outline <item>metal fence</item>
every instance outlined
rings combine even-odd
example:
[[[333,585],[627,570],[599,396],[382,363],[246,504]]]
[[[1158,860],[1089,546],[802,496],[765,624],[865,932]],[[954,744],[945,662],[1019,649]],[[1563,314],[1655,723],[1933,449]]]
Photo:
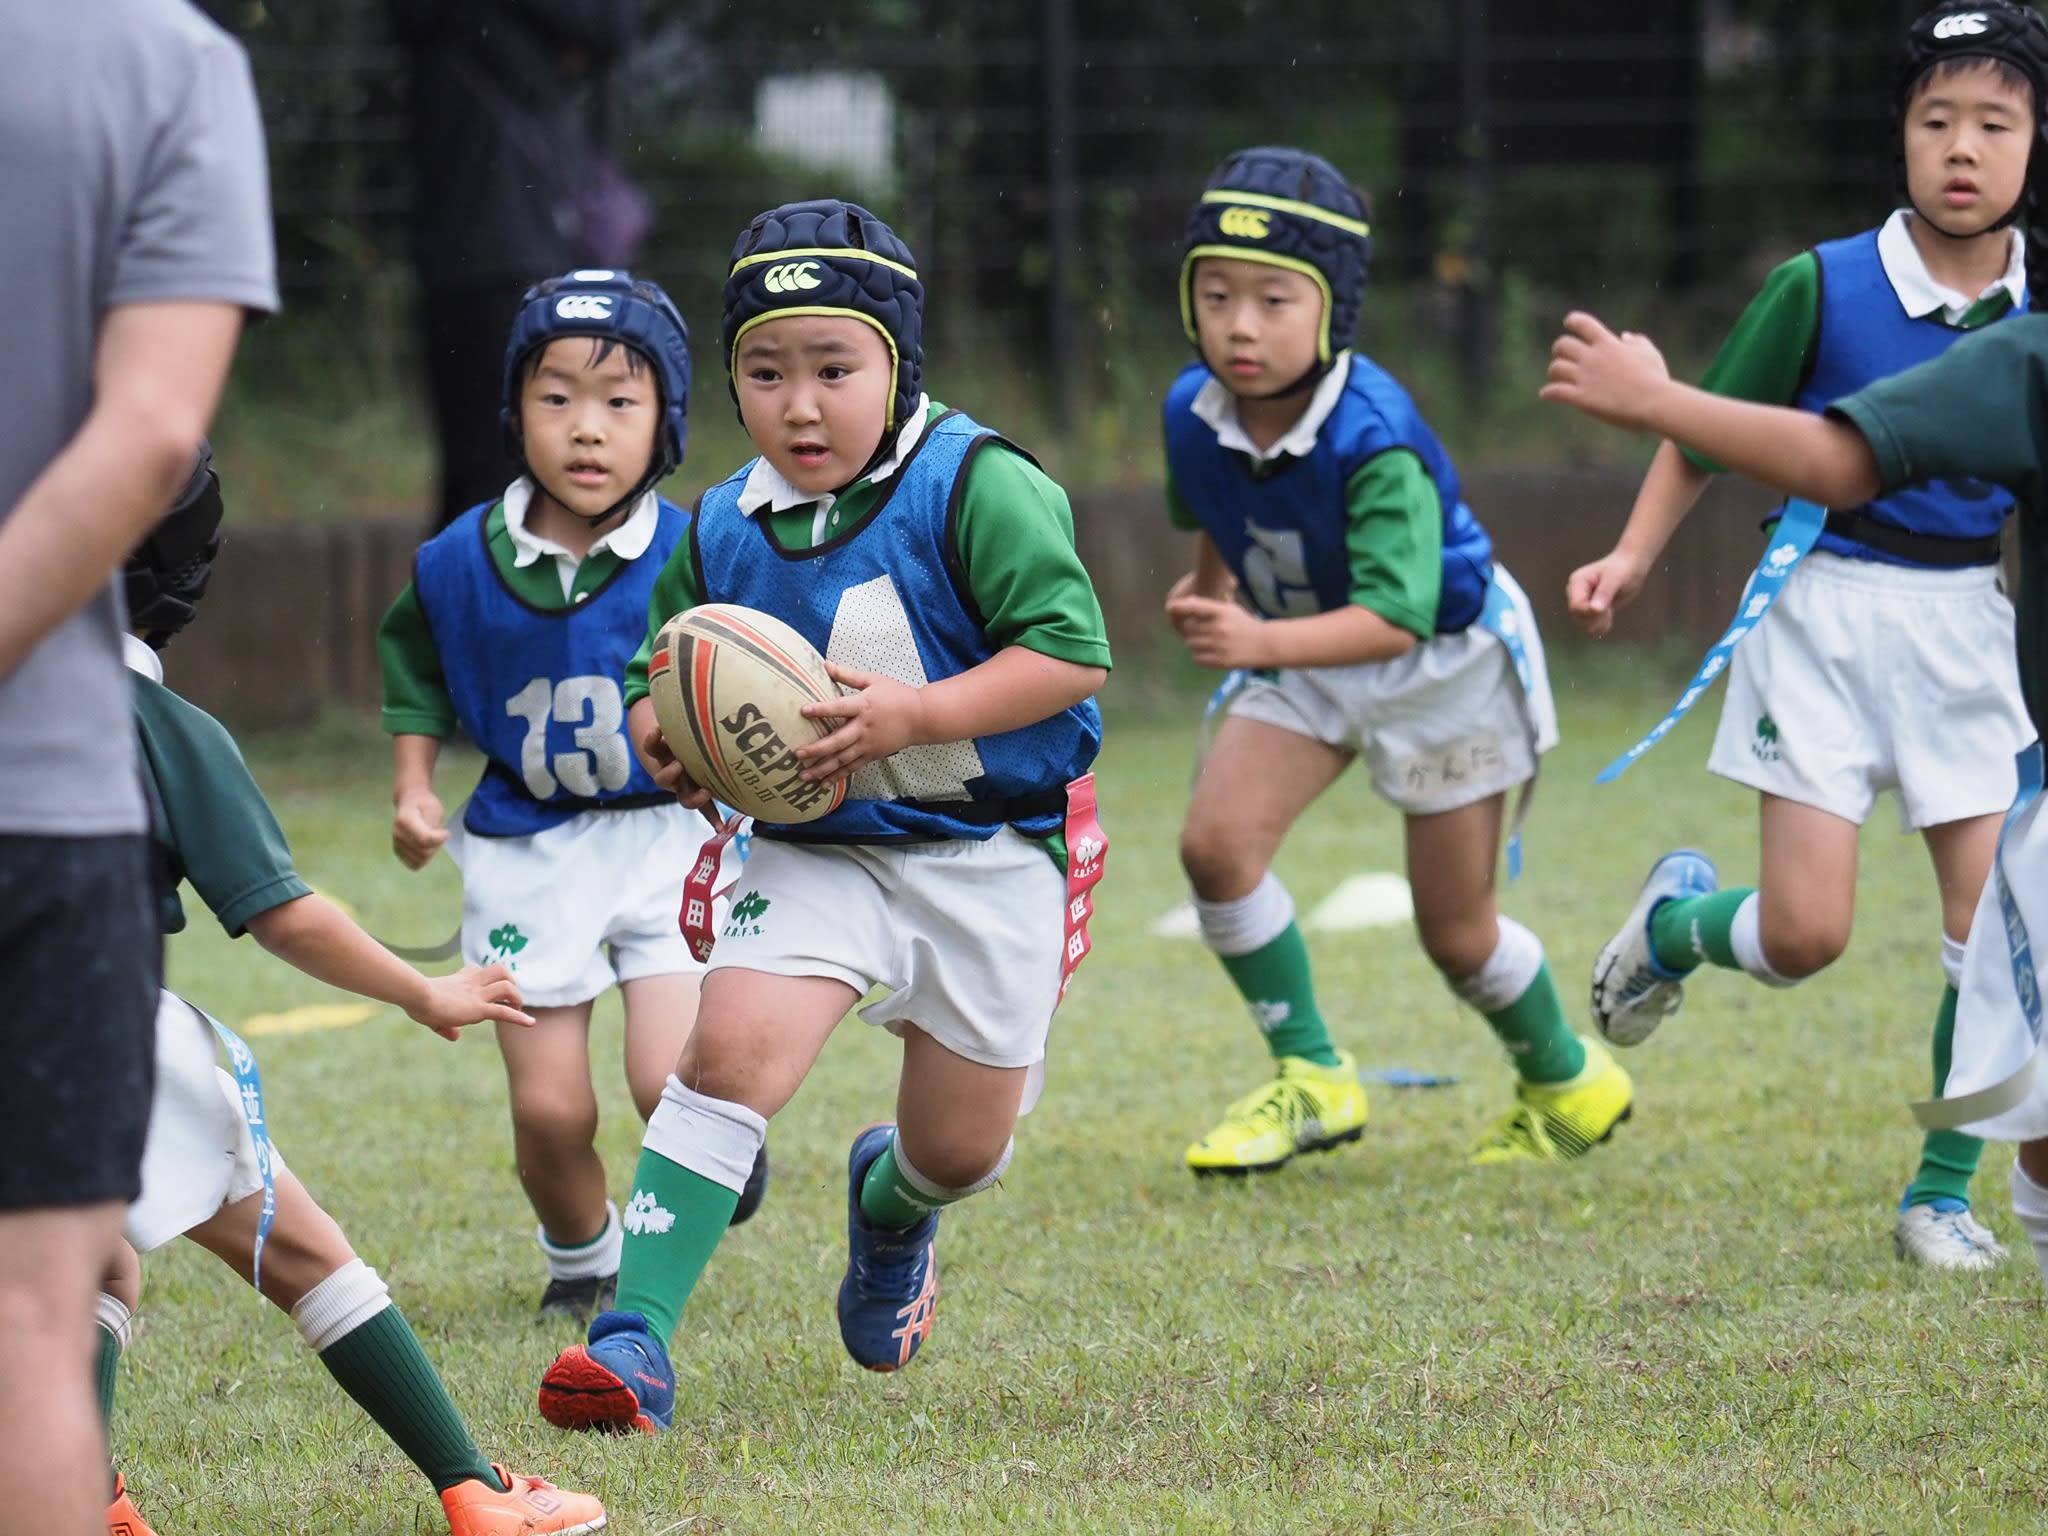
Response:
[[[1802,245],[1875,222],[1893,195],[1889,89],[1900,24],[1918,7],[1881,0],[1522,0],[1446,0],[1434,6],[1262,0],[1042,0],[849,0],[752,6],[648,0],[640,44],[612,82],[620,150],[658,205],[656,233],[642,264],[671,286],[693,319],[710,314],[731,236],[756,209],[788,197],[835,193],[868,199],[911,239],[954,347],[997,348],[1064,402],[1084,401],[1131,347],[1174,333],[1173,269],[1187,201],[1220,154],[1248,142],[1296,141],[1329,155],[1375,203],[1375,280],[1399,289],[1478,380],[1485,378],[1499,303],[1516,289],[1591,297],[1617,289],[1741,296],[1769,262]],[[379,0],[336,0],[300,9],[217,0],[252,51],[270,137],[283,278],[297,304],[401,285],[407,200],[403,66]]]

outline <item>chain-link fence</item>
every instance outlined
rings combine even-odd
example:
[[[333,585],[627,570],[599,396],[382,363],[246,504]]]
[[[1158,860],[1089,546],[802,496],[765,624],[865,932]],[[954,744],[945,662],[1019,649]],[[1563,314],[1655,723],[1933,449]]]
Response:
[[[1484,378],[1503,300],[1516,289],[1590,299],[1614,292],[1713,293],[1722,319],[1769,262],[1806,243],[1874,223],[1892,196],[1891,74],[1901,25],[1917,7],[1878,0],[1638,0],[1446,0],[1434,5],[1357,5],[1354,0],[1166,0],[783,1],[751,6],[673,0],[645,5],[636,49],[613,77],[606,105],[620,151],[657,206],[656,232],[639,264],[668,283],[700,330],[709,325],[730,239],[755,210],[792,196],[839,194],[867,199],[911,239],[954,350],[1003,357],[1062,402],[1086,401],[1131,349],[1177,344],[1172,278],[1185,207],[1210,165],[1247,142],[1295,141],[1326,153],[1369,192],[1375,206],[1375,283],[1404,297],[1408,319]],[[369,296],[364,345],[401,347],[381,330],[403,324],[403,226],[410,184],[403,60],[380,0],[273,9],[220,0],[253,52],[270,137],[284,279],[295,303]]]

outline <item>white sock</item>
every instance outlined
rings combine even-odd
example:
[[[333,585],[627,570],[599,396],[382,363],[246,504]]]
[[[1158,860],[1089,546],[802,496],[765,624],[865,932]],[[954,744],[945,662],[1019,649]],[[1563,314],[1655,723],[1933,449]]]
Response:
[[[1273,941],[1294,921],[1295,907],[1284,885],[1269,871],[1249,894],[1232,901],[1212,902],[1196,897],[1194,902],[1203,941],[1218,956],[1234,957],[1253,953]]]
[[[614,1203],[606,1200],[606,1223],[601,1233],[587,1244],[565,1248],[552,1243],[543,1227],[536,1226],[536,1238],[545,1257],[549,1274],[552,1279],[569,1280],[605,1277],[616,1274],[619,1269],[624,1235],[619,1212]]]
[[[953,1203],[993,1187],[1010,1164],[1014,1150],[1014,1138],[1007,1142],[995,1165],[980,1178],[963,1187],[955,1188],[940,1185],[918,1170],[908,1160],[898,1135],[893,1143],[896,1168],[913,1191],[931,1200],[930,1210]]]
[[[120,1350],[125,1351],[130,1343],[132,1313],[125,1303],[109,1293],[102,1291],[96,1295],[94,1314],[97,1325],[113,1336]]]
[[[738,1103],[713,1099],[688,1088],[673,1073],[668,1079],[643,1139],[643,1146],[675,1164],[736,1193],[742,1191],[765,1138],[767,1121],[753,1110]]]
[[[2048,1191],[2033,1180],[2016,1160],[2012,1168],[2011,1184],[2013,1208],[2033,1247],[2044,1277],[2048,1280]]]
[[[1478,971],[1462,979],[1447,979],[1452,993],[1485,1015],[1498,1012],[1510,1007],[1526,993],[1545,963],[1543,944],[1533,932],[1510,917],[1499,917],[1497,946]]]
[[[1962,985],[1963,965],[1966,947],[1964,942],[1956,940],[1944,932],[1942,938],[1941,963],[1948,984],[1960,992]]]
[[[1732,951],[1740,967],[1753,978],[1771,987],[1786,988],[1796,985],[1800,978],[1787,978],[1774,971],[1765,956],[1760,935],[1760,899],[1758,893],[1752,892],[1739,907],[1731,924],[1730,941]]]
[[[356,1257],[320,1282],[292,1308],[291,1316],[302,1337],[316,1353],[324,1350],[392,1305],[387,1287],[374,1270]]]

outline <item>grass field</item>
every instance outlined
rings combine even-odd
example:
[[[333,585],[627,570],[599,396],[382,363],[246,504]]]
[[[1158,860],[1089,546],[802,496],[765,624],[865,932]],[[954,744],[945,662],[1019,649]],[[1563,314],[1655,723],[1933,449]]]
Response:
[[[1703,975],[1679,1018],[1635,1054],[1637,1116],[1581,1165],[1469,1169],[1464,1148],[1509,1098],[1511,1078],[1481,1019],[1455,1005],[1403,928],[1312,936],[1325,1009],[1363,1063],[1454,1073],[1453,1088],[1375,1092],[1365,1142],[1246,1185],[1197,1184],[1179,1164],[1183,1145],[1262,1074],[1263,1048],[1216,966],[1194,943],[1147,932],[1181,894],[1173,846],[1191,758],[1193,705],[1115,702],[1102,791],[1112,850],[1091,957],[1055,1027],[1048,1090],[1001,1188],[946,1217],[939,1326],[911,1371],[876,1378],[844,1358],[831,1305],[844,1257],[844,1150],[853,1131],[891,1107],[894,1042],[849,1025],[771,1134],[776,1179],[762,1214],[723,1246],[677,1337],[677,1430],[658,1441],[562,1437],[533,1411],[538,1372],[573,1332],[532,1322],[540,1265],[511,1165],[499,1065],[488,1037],[446,1046],[388,1009],[358,1027],[259,1036],[272,1118],[290,1162],[387,1278],[492,1456],[606,1498],[615,1532],[1701,1532],[2036,1532],[2048,1523],[2048,1470],[2034,1423],[2044,1403],[2042,1282],[2027,1252],[1985,1278],[1921,1274],[1892,1257],[1890,1219],[1918,1143],[1903,1101],[1926,1092],[1926,1030],[1939,990],[1937,911],[1925,855],[1881,812],[1866,837],[1859,929],[1843,964],[1793,993],[1769,993],[1729,974]],[[114,1423],[119,1461],[160,1533],[405,1533],[443,1530],[433,1494],[330,1382],[285,1322],[196,1248],[153,1255]],[[1570,1000],[1656,852],[1689,841],[1713,851],[1731,883],[1754,872],[1753,804],[1700,769],[1712,722],[1697,718],[1616,786],[1594,791],[1590,776],[1669,695],[1559,661],[1566,744],[1550,757],[1529,832],[1529,869],[1505,904],[1541,933]],[[451,926],[458,887],[446,862],[409,877],[388,854],[382,747],[369,733],[339,728],[294,745],[251,746],[308,877],[390,938],[421,943]],[[1350,778],[1313,810],[1279,864],[1305,912],[1351,873],[1399,869],[1399,821]],[[174,984],[230,1022],[339,998],[199,918],[173,948]],[[640,1139],[617,1069],[617,1012],[607,1002],[600,1031],[605,1151],[622,1189]],[[2012,1243],[2006,1148],[1993,1148],[1978,1182],[1979,1210]]]

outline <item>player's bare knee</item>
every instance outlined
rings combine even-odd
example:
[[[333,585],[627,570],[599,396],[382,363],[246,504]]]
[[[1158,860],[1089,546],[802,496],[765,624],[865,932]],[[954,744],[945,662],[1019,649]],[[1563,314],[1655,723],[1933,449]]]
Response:
[[[1429,960],[1446,979],[1454,985],[1476,974],[1493,954],[1499,940],[1498,923],[1489,911],[1481,921],[1466,917],[1417,917],[1418,938]]]
[[[598,1109],[594,1099],[578,1092],[554,1092],[539,1090],[517,1094],[512,1100],[512,1117],[516,1135],[521,1140],[555,1148],[579,1148],[594,1142],[598,1124]]]
[[[1766,930],[1762,936],[1764,955],[1772,971],[1788,981],[1802,980],[1817,974],[1838,960],[1847,948],[1849,937],[1847,929],[1832,924],[1808,922],[1792,924],[1783,933]]]
[[[1256,884],[1265,870],[1232,839],[1227,829],[1191,819],[1181,832],[1180,855],[1182,866],[1196,895],[1206,901],[1225,901],[1242,895]]]

